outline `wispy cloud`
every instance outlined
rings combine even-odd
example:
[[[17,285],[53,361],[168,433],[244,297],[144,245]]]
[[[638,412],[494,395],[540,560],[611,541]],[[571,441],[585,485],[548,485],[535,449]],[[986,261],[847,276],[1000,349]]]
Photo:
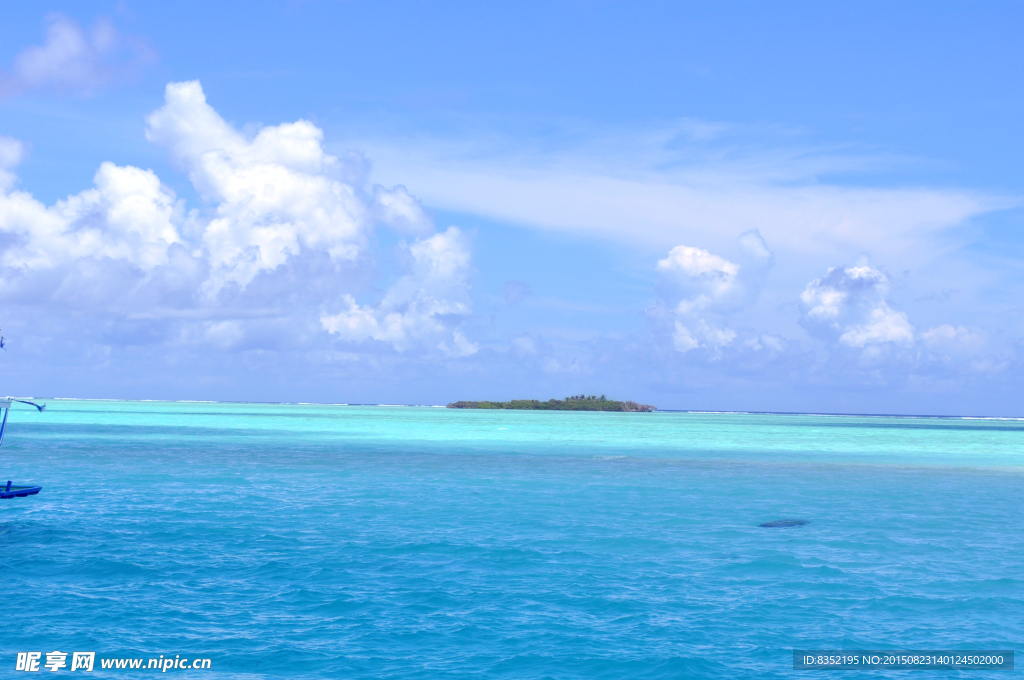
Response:
[[[399,177],[429,205],[505,222],[609,240],[656,252],[684,243],[716,251],[733,248],[739,234],[756,228],[783,258],[841,260],[866,250],[882,261],[918,264],[945,247],[935,237],[984,213],[1018,204],[1018,199],[970,190],[870,183],[870,172],[907,160],[834,148],[816,148],[777,131],[731,131],[727,124],[686,121],[675,126],[566,141],[511,148],[496,135],[465,139],[418,138],[392,142],[368,139],[358,143],[374,158],[376,178],[391,183]],[[839,182],[831,177],[856,173],[856,181]]]
[[[406,246],[410,261],[409,273],[397,280],[377,306],[360,306],[350,294],[343,297],[343,309],[335,314],[323,313],[320,318],[324,329],[345,341],[358,342],[371,339],[391,344],[399,352],[417,343],[432,339],[442,351],[450,355],[463,356],[474,354],[479,347],[467,339],[459,328],[450,327],[469,314],[472,308],[467,277],[470,264],[470,251],[464,235],[456,227],[450,227],[447,231]]]
[[[142,38],[122,35],[110,20],[103,18],[97,19],[89,29],[85,30],[75,21],[63,15],[54,13],[47,16],[44,43],[26,48],[18,54],[9,70],[0,75],[0,97],[13,95],[28,90],[46,90],[63,94],[86,96],[133,75],[140,69],[156,59],[156,52]]]

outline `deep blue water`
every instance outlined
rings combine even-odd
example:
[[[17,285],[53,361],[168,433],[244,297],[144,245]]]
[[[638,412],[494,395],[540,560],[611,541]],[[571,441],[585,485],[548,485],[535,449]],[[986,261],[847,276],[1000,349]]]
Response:
[[[1024,649],[1024,421],[665,413],[645,414],[461,411],[429,408],[81,401],[54,401],[45,413],[15,409],[0,454],[4,479],[43,485],[38,497],[0,501],[0,536],[7,615],[0,627],[0,676],[13,675],[17,651],[96,651],[98,657],[208,656],[213,670],[167,672],[202,677],[428,678],[630,678],[807,677],[792,668],[792,648]],[[808,519],[806,526],[764,530],[757,524],[778,519]],[[1006,672],[926,672],[943,677],[1008,677]],[[151,675],[154,671],[101,671],[94,675]]]

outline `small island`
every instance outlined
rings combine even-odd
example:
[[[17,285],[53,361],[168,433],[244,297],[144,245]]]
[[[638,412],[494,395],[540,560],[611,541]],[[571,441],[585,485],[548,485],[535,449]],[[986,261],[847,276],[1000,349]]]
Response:
[[[655,406],[629,401],[608,400],[605,395],[597,396],[578,395],[567,397],[562,400],[551,399],[547,401],[531,400],[514,400],[505,402],[483,401],[459,401],[448,404],[446,408],[471,409],[549,410],[590,411],[633,412],[652,412],[656,410]]]

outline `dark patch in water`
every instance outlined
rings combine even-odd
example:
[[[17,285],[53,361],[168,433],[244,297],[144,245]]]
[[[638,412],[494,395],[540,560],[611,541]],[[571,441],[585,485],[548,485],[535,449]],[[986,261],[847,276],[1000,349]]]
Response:
[[[785,520],[778,520],[766,522],[759,525],[759,527],[766,528],[778,528],[800,526],[808,524],[809,520],[790,519]]]

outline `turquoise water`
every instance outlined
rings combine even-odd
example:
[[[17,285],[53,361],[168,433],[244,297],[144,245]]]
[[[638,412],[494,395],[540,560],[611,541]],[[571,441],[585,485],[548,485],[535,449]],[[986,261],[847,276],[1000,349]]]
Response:
[[[45,413],[15,409],[0,454],[4,479],[42,484],[39,496],[0,502],[0,537],[8,614],[0,628],[0,665],[13,671],[17,651],[94,650],[98,657],[210,657],[213,670],[167,672],[202,677],[424,678],[639,678],[800,677],[792,668],[792,648],[1021,649],[1024,641],[1024,421],[665,413],[643,414],[461,411],[430,408],[136,402],[53,401]],[[807,526],[763,530],[762,521],[808,519]],[[100,671],[96,675],[147,675],[155,671]],[[969,677],[1007,677],[1006,672],[972,672]]]

